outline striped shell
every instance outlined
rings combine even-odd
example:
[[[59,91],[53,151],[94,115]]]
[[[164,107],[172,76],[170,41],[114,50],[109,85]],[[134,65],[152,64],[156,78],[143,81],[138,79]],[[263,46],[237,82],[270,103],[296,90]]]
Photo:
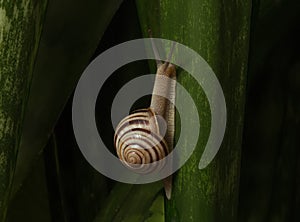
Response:
[[[146,109],[138,110],[132,114],[124,118],[119,124],[116,129],[114,138],[114,142],[117,153],[118,156],[125,166],[133,170],[134,172],[146,174],[155,170],[160,170],[164,166],[165,162],[164,161],[156,162],[162,159],[169,154],[169,149],[165,140],[160,134],[159,126],[157,120],[155,113],[151,108]]]

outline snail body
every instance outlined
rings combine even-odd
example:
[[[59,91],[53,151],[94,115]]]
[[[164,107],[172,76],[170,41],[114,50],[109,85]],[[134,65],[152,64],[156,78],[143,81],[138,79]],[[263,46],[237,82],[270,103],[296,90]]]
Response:
[[[146,174],[155,170],[159,170],[163,168],[165,164],[164,158],[170,153],[173,147],[174,133],[175,109],[174,105],[175,101],[176,71],[175,66],[169,63],[174,47],[173,45],[167,61],[162,63],[158,55],[157,49],[152,39],[152,45],[156,60],[157,65],[157,69],[150,107],[146,109],[138,110],[123,119],[117,126],[115,131],[114,142],[118,157],[123,163],[127,167],[134,171],[134,172]],[[167,198],[170,199],[171,195],[172,181],[172,177],[170,176],[164,180],[164,185]]]

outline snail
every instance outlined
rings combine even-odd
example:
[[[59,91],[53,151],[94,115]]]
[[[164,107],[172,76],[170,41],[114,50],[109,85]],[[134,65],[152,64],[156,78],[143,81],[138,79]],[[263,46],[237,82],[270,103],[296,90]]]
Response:
[[[160,59],[157,48],[152,38],[151,38],[151,42],[156,61],[157,69],[153,91],[151,99],[151,103],[149,108],[137,110],[122,120],[120,122],[116,128],[114,138],[114,143],[117,154],[122,163],[127,167],[138,173],[146,174],[155,170],[159,170],[165,165],[165,161],[158,161],[164,159],[171,151],[173,147],[174,133],[175,109],[174,105],[175,101],[176,73],[175,66],[169,62],[173,52],[175,44],[172,45],[167,61],[163,63]],[[171,199],[172,181],[172,175],[164,179],[164,187],[167,199]],[[149,31],[150,37],[151,37],[151,31]],[[153,163],[150,165],[147,163]]]

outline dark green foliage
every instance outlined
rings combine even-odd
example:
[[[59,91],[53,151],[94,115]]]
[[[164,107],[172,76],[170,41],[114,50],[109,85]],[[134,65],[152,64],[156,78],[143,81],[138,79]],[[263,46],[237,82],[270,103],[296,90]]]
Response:
[[[144,222],[184,221],[225,222],[294,222],[299,221],[300,197],[300,113],[299,100],[300,94],[299,17],[300,5],[297,0],[257,0],[249,1],[175,0],[104,0],[48,0],[48,7],[46,11],[46,1],[29,0],[17,1],[0,0],[0,93],[1,97],[0,118],[0,222],[8,206],[8,222],[24,221],[37,222],[109,222],[113,221]],[[166,200],[161,182],[139,185],[125,184],[110,180],[95,170],[85,159],[77,146],[72,127],[72,93],[81,74],[90,61],[107,49],[125,41],[149,36],[147,31],[150,27],[154,37],[174,40],[186,45],[200,54],[214,70],[223,88],[227,106],[227,129],[221,149],[211,164],[201,171],[197,168],[210,131],[210,111],[208,102],[202,89],[188,73],[178,68],[178,80],[192,96],[198,108],[201,124],[200,136],[195,152],[183,167],[174,174],[172,200]],[[114,155],[113,140],[114,131],[109,117],[114,96],[125,83],[138,76],[155,72],[154,61],[138,61],[121,67],[106,81],[98,96],[95,114],[99,134],[108,148]],[[149,97],[143,97],[132,106],[132,110],[149,106]],[[30,2],[28,10],[17,10],[19,17],[15,17],[13,6],[22,9],[24,2]],[[182,96],[177,94],[177,103],[184,103]],[[176,137],[180,135],[178,115]],[[8,205],[8,192],[11,188],[11,200]],[[195,117],[189,116],[186,120],[192,122]],[[11,180],[16,165],[15,178]],[[44,28],[39,41],[42,24]]]
[[[14,173],[16,166],[16,156],[19,148],[24,112],[26,105],[29,89],[31,82],[34,63],[37,50],[39,43],[40,34],[42,29],[45,10],[47,2],[46,0],[32,0],[16,1],[12,2],[8,0],[2,0],[0,3],[0,221],[5,220],[9,196],[10,192]]]

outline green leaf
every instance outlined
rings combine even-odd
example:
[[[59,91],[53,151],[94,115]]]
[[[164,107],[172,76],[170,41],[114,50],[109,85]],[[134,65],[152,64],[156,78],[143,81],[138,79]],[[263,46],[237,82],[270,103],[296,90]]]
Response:
[[[23,128],[21,146],[18,158],[14,184],[13,194],[15,194],[32,168],[45,146],[58,118],[75,87],[78,80],[85,67],[87,66],[95,50],[100,39],[108,25],[112,17],[118,8],[122,0],[109,0],[103,1],[89,0],[85,1],[61,0],[50,0],[43,33],[34,72],[32,85]]]
[[[187,162],[174,176],[172,199],[166,203],[166,221],[236,221],[237,217],[238,189],[242,131],[244,110],[246,75],[247,69],[250,22],[251,2],[241,0],[228,2],[207,0],[202,1],[194,0],[176,0],[146,1],[136,0],[142,29],[145,35],[148,28],[152,29],[155,37],[168,39],[177,41],[191,48],[200,54],[210,65],[219,79],[225,95],[227,110],[227,125],[225,137],[219,152],[212,163],[205,170],[199,170],[198,166],[200,158],[205,146],[210,129],[210,111],[205,95],[200,86],[197,85],[192,77],[182,70],[178,70],[178,80],[188,91],[193,98],[199,111],[201,126],[201,134],[196,148],[192,156]],[[184,99],[178,95],[175,103],[184,103]],[[184,117],[192,122],[194,117]],[[189,146],[189,140],[184,143]],[[180,127],[178,122],[175,127]]]
[[[46,178],[45,165],[44,158],[40,158],[36,163],[36,167],[29,173],[22,187],[16,195],[15,194],[14,200],[9,206],[7,216],[7,221],[10,222],[22,221],[39,222],[52,222],[52,214],[51,207],[49,201],[49,196],[47,182],[50,178]],[[52,196],[52,198],[57,198],[56,196]],[[60,220],[56,220],[57,222],[61,222]]]
[[[160,193],[155,200],[154,200],[152,205],[149,210],[150,214],[150,216],[144,221],[147,222],[163,222],[165,218],[164,197],[164,193]]]
[[[12,183],[13,176],[16,166],[16,156],[19,149],[21,130],[23,126],[23,117],[30,86],[35,58],[42,28],[42,22],[44,17],[47,1],[43,0],[38,1],[32,0],[15,1],[3,0],[0,3],[0,221],[5,221],[8,201]]]
[[[45,156],[49,191],[49,198],[52,210],[52,216],[55,217],[57,222],[64,221],[76,221],[89,222],[93,220],[100,208],[106,206],[104,200],[107,196],[110,189],[109,185],[110,181],[94,169],[85,159],[77,145],[74,135],[72,124],[72,102],[70,99],[60,118],[56,125],[54,133],[55,135],[55,147],[52,148],[48,146],[44,151]]]
[[[94,222],[110,221],[119,222],[140,222],[145,220],[152,216],[153,209],[149,209],[153,203],[153,202],[157,201],[156,197],[160,192],[162,188],[162,182],[157,182],[155,183],[139,185],[133,185],[118,183],[116,185],[112,190],[109,196],[105,202],[107,204],[99,213]],[[161,199],[160,201],[160,207],[161,205]],[[161,217],[158,218],[161,219]]]

